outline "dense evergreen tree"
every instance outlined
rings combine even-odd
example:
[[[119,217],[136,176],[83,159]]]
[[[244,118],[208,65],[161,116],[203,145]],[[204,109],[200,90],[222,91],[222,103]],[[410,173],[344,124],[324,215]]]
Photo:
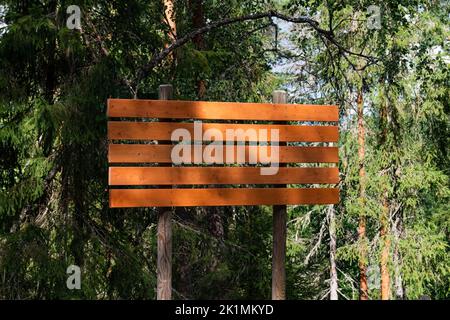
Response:
[[[159,84],[172,83],[176,99],[257,102],[270,101],[272,92],[283,87],[290,91],[293,102],[340,103],[341,204],[329,207],[289,207],[288,232],[287,295],[289,299],[359,298],[361,261],[367,269],[368,298],[381,298],[380,285],[388,298],[411,299],[426,295],[436,299],[449,298],[450,259],[448,254],[449,228],[449,53],[448,5],[431,1],[236,1],[168,0],[162,1],[48,0],[0,1],[0,299],[84,298],[89,299],[137,298],[154,299],[156,284],[156,209],[108,209],[107,175],[106,102],[109,97],[156,99]],[[174,217],[174,298],[270,298],[272,217],[268,207],[227,207],[223,208],[178,208]],[[229,24],[193,37],[152,66],[156,54],[181,37],[212,22],[273,10],[297,17],[303,15],[314,18],[324,30],[333,29],[332,39],[305,24],[289,24],[268,16]],[[66,286],[66,269],[71,263],[82,267],[82,289],[70,291]],[[78,5],[82,8],[81,30],[69,30],[66,25],[68,5]],[[358,95],[362,97],[365,158],[358,158]],[[367,28],[369,5],[378,5],[382,12],[380,29]],[[365,170],[365,196],[361,199],[361,163]],[[357,239],[362,216],[366,225],[365,237]]]

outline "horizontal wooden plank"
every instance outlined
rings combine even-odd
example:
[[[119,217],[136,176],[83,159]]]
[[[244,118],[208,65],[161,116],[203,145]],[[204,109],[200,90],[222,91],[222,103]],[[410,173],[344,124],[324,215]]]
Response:
[[[288,168],[284,167],[278,168],[278,173],[271,175],[261,175],[261,167],[109,167],[109,185],[175,185],[232,184],[337,184],[339,181],[338,168],[306,168],[292,167]]]
[[[110,208],[139,207],[162,207],[185,206],[228,206],[251,205],[282,205],[335,204],[339,202],[339,190],[336,188],[311,188],[307,189],[279,188],[252,188],[248,189],[234,188],[212,188],[208,189],[110,189]]]
[[[110,144],[109,147],[108,157],[109,163],[172,163],[171,154],[173,145],[155,145],[133,144]],[[317,147],[279,146],[279,163],[336,163],[339,161],[338,156],[338,147]],[[259,164],[260,162],[258,155],[261,151],[264,155],[271,150],[266,146],[259,146],[253,147],[245,146],[245,162],[248,163],[250,158],[250,154],[255,155]],[[236,151],[237,147],[233,146],[233,151],[235,162],[237,153]],[[227,147],[224,147],[224,159],[226,159],[227,153]],[[193,149],[191,152],[191,159],[193,159]]]
[[[108,117],[127,117],[150,118],[177,119],[197,119],[254,120],[289,121],[338,121],[338,106],[283,104],[257,103],[208,102],[199,101],[155,100],[119,99],[109,99],[107,113]]]
[[[220,133],[225,141],[227,130],[243,130],[243,132],[248,134],[233,136],[234,141],[258,141],[263,132],[259,130],[267,130],[267,134],[263,136],[266,140],[271,141],[271,130],[279,130],[279,141],[284,142],[337,142],[339,137],[338,126],[316,126],[282,125],[235,124],[210,123],[202,123],[202,138],[204,132],[211,129],[217,129]],[[110,121],[108,121],[108,139],[115,140],[171,140],[172,132],[177,129],[184,129],[188,130],[192,140],[194,140],[194,123],[149,122]],[[220,141],[220,139],[212,138],[207,140],[213,140]]]

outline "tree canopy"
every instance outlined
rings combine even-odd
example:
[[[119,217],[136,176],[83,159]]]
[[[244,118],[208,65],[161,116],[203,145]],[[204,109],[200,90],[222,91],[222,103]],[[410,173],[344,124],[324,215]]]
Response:
[[[132,0],[46,0],[0,1],[0,299],[154,299],[156,295],[156,208],[110,209],[108,205],[106,111],[107,98],[157,99],[158,85],[172,83],[176,100],[270,102],[273,90],[287,89],[291,103],[340,104],[340,205],[331,206],[289,206],[287,228],[287,298],[292,299],[360,299],[362,282],[368,287],[363,293],[370,299],[416,299],[426,295],[434,299],[450,298],[449,228],[450,224],[449,149],[449,6],[448,2],[408,0],[370,1],[360,0],[320,1],[288,0],[238,1],[168,0],[154,1]],[[173,224],[173,296],[178,299],[270,299],[272,220],[270,208],[262,207],[221,207],[177,208]],[[66,283],[68,265],[82,267],[82,290],[68,290]],[[81,7],[81,30],[67,28],[69,5]]]

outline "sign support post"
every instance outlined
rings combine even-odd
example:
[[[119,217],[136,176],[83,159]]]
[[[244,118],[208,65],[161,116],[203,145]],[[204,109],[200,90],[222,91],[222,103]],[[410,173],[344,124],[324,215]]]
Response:
[[[273,205],[273,244],[272,267],[272,300],[285,300],[286,298],[285,288],[286,278],[285,268],[286,252],[286,241],[287,209],[287,205]],[[279,90],[273,92],[273,103],[278,103],[283,104],[287,103],[287,92]],[[286,185],[277,185],[276,188],[286,188]],[[280,147],[286,146],[286,142],[280,142]],[[280,168],[287,165],[279,163]],[[286,124],[285,122],[278,124]]]
[[[171,300],[172,296],[172,220],[172,207],[160,207],[158,210],[157,235],[157,300]],[[168,100],[172,99],[173,93],[173,89],[172,85],[159,85],[159,100]],[[170,164],[165,164],[165,166],[171,166]]]

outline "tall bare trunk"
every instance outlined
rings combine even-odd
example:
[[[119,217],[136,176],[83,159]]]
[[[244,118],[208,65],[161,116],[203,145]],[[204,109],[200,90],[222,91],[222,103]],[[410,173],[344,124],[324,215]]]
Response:
[[[336,264],[336,225],[335,212],[332,204],[328,208],[328,222],[329,226],[330,246],[330,300],[338,300],[338,278]]]
[[[367,257],[366,234],[366,219],[364,209],[365,211],[365,180],[366,178],[364,160],[365,162],[365,130],[363,108],[363,91],[361,86],[357,96],[358,143],[359,174],[359,195],[362,212],[360,213],[358,231],[358,239],[360,246],[359,266],[360,280],[360,300],[368,300],[367,268]]]
[[[173,42],[174,40],[175,42],[177,33],[174,6],[174,0],[164,0],[165,18],[167,23],[169,27],[169,37]]]
[[[389,204],[386,191],[384,196],[383,203],[382,215],[380,221],[381,222],[380,235],[382,248],[380,264],[381,278],[381,300],[389,300],[390,296],[390,279],[388,262],[389,262],[390,243],[389,230]]]
[[[380,238],[381,246],[380,269],[381,276],[380,291],[381,300],[390,300],[390,275],[389,271],[390,243],[390,238],[389,234],[390,224],[389,214],[390,210],[389,203],[389,196],[387,188],[385,186],[382,197],[382,208],[380,218]],[[381,130],[379,147],[385,152],[388,153],[389,149],[387,145],[388,127],[388,106],[386,100],[381,109]],[[388,173],[384,174],[389,177]],[[384,171],[388,172],[389,170]]]
[[[177,36],[177,32],[175,15],[174,0],[163,0],[164,6],[165,19],[167,24],[169,27],[169,31],[168,35],[169,39],[173,42],[176,40]],[[168,56],[169,61],[174,61],[175,59],[175,53],[173,52]],[[166,44],[167,47],[170,44]]]
[[[400,254],[399,249],[399,244],[400,236],[402,228],[402,218],[400,214],[396,221],[393,225],[393,234],[395,241],[393,256],[394,264],[394,271],[395,277],[394,275],[395,298],[398,300],[404,300],[404,294],[403,283],[400,266],[401,262]]]

